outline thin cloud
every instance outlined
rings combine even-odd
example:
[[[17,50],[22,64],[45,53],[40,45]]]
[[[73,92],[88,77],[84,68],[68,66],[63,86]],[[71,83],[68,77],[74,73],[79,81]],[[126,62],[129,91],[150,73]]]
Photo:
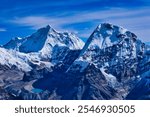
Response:
[[[10,21],[12,23],[13,23],[24,26],[30,26],[34,29],[36,29],[44,26],[51,23],[51,21],[48,17],[34,16],[30,16],[28,17],[16,18]]]
[[[21,25],[29,26],[33,26],[33,28],[38,28],[44,25],[49,24],[60,25],[64,25],[76,23],[98,20],[111,19],[109,20],[116,18],[126,18],[124,19],[131,17],[139,17],[140,14],[142,18],[143,16],[143,13],[148,12],[150,12],[150,10],[149,9],[139,10],[133,10],[131,11],[123,9],[118,9],[114,8],[116,9],[112,9],[100,11],[88,11],[74,14],[70,16],[59,17],[43,16],[31,16],[23,17],[19,18],[19,17],[12,20],[9,22],[15,23]]]
[[[0,28],[0,32],[3,32],[8,31],[6,29],[2,28]]]
[[[31,16],[23,17],[19,18],[19,17],[12,20],[9,22],[17,24],[21,26],[28,26],[32,28],[33,29],[37,29],[41,27],[45,26],[49,24],[53,27],[59,30],[65,30],[64,27],[68,25],[71,27],[67,27],[67,30],[78,32],[79,36],[85,38],[86,36],[90,36],[86,33],[88,32],[92,32],[93,28],[97,25],[102,22],[109,22],[118,25],[120,25],[134,32],[137,32],[138,34],[143,36],[145,34],[141,34],[142,31],[143,33],[145,29],[146,32],[150,32],[147,30],[150,30],[149,21],[150,21],[150,17],[149,15],[150,11],[148,8],[136,10],[132,10],[132,11],[126,9],[116,8],[112,8],[108,10],[96,11],[87,11],[79,13],[77,13],[67,16],[60,17],[42,16]],[[93,23],[93,25],[92,27],[88,27],[89,29],[89,31],[83,29],[79,29],[75,28],[72,26],[71,25],[78,23],[83,23],[86,22]],[[147,41],[147,36],[149,33],[145,36],[143,37],[144,41]],[[140,31],[141,29],[141,32]]]

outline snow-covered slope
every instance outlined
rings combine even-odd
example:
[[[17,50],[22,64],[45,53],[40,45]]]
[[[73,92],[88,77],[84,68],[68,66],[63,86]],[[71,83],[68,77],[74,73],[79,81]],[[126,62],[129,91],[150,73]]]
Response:
[[[3,48],[0,48],[0,65],[5,65],[11,68],[12,67],[14,66],[23,71],[27,71],[26,72],[31,70],[32,69],[27,62],[26,58],[28,58],[24,56],[24,58],[22,53],[22,57],[23,57],[22,59],[20,53],[17,52],[12,50],[7,50]]]

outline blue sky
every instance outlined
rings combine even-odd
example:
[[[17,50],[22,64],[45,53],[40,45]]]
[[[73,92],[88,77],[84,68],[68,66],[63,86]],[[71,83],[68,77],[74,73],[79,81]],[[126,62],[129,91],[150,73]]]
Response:
[[[150,34],[150,0],[0,0],[0,44],[4,44],[10,40],[13,37],[19,36],[20,37],[28,36],[37,30],[38,28],[43,27],[49,24],[55,29],[59,31],[70,31],[75,33],[82,39],[86,40],[98,24],[105,22],[107,22],[122,26],[133,32],[138,35],[139,38],[145,42],[149,42]]]

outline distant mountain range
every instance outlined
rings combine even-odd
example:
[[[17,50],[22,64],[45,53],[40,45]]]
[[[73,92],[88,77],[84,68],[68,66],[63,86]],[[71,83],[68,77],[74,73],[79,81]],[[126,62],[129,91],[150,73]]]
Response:
[[[40,99],[45,100],[51,99],[50,100],[97,100],[114,100],[135,99],[133,100],[142,99],[150,99],[150,46],[146,44],[139,40],[137,36],[133,33],[122,27],[107,23],[99,24],[85,43],[79,38],[75,34],[67,32],[59,32],[55,30],[49,25],[45,27],[40,29],[36,32],[30,36],[23,38],[16,37],[11,40],[6,44],[0,47],[0,99],[11,99],[36,100]]]

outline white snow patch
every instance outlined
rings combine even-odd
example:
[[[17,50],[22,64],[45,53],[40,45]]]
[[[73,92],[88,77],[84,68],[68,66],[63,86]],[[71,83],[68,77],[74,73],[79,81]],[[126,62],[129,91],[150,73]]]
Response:
[[[104,68],[103,67],[101,68],[100,69],[102,73],[105,77],[109,84],[110,85],[113,87],[115,87],[117,82],[116,77],[111,74],[108,74],[106,73]]]

